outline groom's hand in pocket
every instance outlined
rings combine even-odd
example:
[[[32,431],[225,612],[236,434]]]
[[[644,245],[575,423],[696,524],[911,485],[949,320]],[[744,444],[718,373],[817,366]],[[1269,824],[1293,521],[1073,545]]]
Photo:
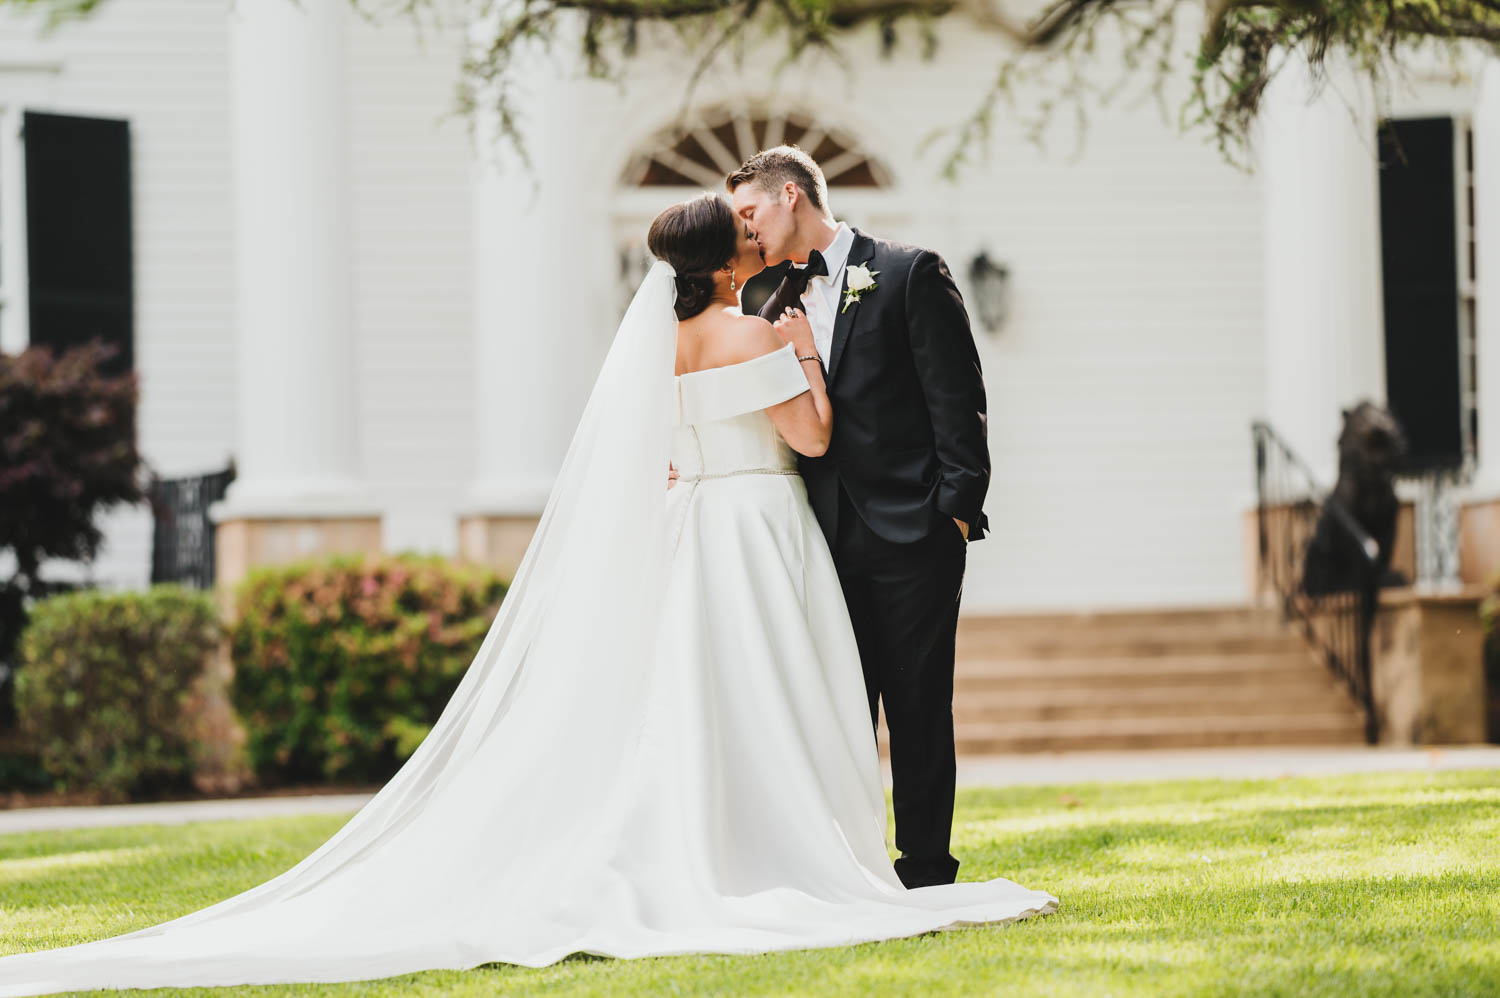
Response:
[[[964,540],[967,541],[969,534],[970,527],[966,522],[955,517],[952,517],[953,521],[957,526]]]

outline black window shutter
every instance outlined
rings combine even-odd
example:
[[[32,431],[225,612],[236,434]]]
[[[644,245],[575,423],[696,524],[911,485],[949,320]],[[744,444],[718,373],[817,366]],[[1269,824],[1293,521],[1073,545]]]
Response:
[[[126,121],[26,112],[24,116],[24,132],[30,324],[30,343],[60,350],[97,338],[118,346],[119,352],[106,369],[121,374],[133,368],[133,280],[130,131]]]
[[[1390,407],[1403,426],[1409,439],[1408,471],[1453,468],[1462,463],[1459,320],[1453,120],[1448,118],[1389,120],[1380,129],[1380,189],[1387,395]]]

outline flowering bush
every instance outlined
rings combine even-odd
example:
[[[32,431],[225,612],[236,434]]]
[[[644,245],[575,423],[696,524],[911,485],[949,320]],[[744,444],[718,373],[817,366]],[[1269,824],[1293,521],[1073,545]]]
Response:
[[[504,582],[486,567],[453,564],[440,557],[402,556],[345,556],[253,571],[237,589],[231,637],[234,669],[233,701],[247,728],[250,762],[259,777],[270,780],[336,779],[374,781],[386,779],[413,752],[445,706],[480,645],[506,589]]]

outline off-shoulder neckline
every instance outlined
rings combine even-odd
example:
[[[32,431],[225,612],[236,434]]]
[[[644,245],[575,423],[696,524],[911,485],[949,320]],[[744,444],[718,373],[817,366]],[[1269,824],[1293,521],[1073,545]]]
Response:
[[[785,343],[782,347],[740,362],[701,369],[680,374],[674,374],[674,379],[678,381],[700,375],[723,371],[759,362],[794,348],[793,344]]]

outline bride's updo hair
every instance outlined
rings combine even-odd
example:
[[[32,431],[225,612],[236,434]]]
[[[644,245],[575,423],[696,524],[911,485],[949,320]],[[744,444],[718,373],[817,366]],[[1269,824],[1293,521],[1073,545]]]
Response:
[[[732,210],[725,200],[712,192],[706,193],[667,208],[653,221],[648,234],[648,248],[653,256],[670,264],[675,269],[677,294],[675,309],[679,321],[690,318],[706,310],[714,292],[714,273],[728,264],[735,256],[739,230]]]

